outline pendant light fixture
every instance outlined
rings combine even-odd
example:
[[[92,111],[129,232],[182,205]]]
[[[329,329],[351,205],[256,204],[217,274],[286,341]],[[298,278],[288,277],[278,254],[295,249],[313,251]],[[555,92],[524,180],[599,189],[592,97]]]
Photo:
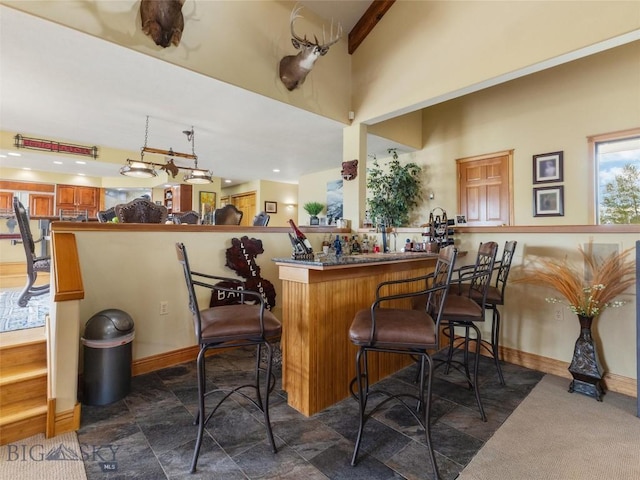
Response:
[[[195,136],[193,126],[192,126],[190,131],[182,131],[187,136],[187,140],[191,141],[192,149],[192,153],[194,161],[194,167],[196,168],[190,169],[189,173],[184,176],[183,180],[188,183],[193,184],[203,184],[212,183],[212,172],[207,170],[198,168],[197,157],[195,153]]]
[[[149,121],[148,115],[146,118],[145,137],[144,146],[141,151],[140,161],[132,160],[127,157],[126,164],[120,170],[120,174],[127,176],[138,178],[152,178],[157,176],[157,174],[152,163],[146,162],[144,160],[144,153],[147,145]]]
[[[212,172],[208,170],[199,168],[197,161],[198,157],[195,153],[194,128],[183,131],[192,146],[192,154],[175,152],[171,149],[167,150],[152,148],[147,146],[149,127],[149,115],[146,119],[145,138],[144,145],[141,149],[140,161],[136,160],[127,159],[126,164],[119,170],[122,175],[139,178],[149,178],[156,177],[157,173],[154,167],[158,167],[168,173],[174,178],[180,169],[190,172],[184,176],[184,182],[195,184],[199,184],[212,183]],[[152,162],[144,161],[144,153],[162,154],[171,157],[176,157],[191,159],[194,161],[194,167],[176,165],[173,158],[170,158],[164,165]]]

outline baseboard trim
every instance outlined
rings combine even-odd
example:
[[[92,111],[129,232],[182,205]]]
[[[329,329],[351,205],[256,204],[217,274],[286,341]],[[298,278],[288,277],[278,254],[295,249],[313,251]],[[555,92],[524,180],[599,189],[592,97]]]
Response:
[[[573,378],[568,370],[569,363],[501,346],[500,351],[501,359],[506,362],[569,379]],[[605,389],[614,392],[637,398],[637,380],[635,379],[615,374],[605,373],[604,379]]]
[[[187,347],[143,358],[133,361],[132,366],[132,375],[135,376],[155,371],[189,361],[195,360],[199,351],[199,347],[196,345]]]
[[[48,406],[46,430],[45,434],[46,438],[51,438],[64,433],[72,431],[76,431],[80,428],[81,420],[81,404],[77,402],[72,409],[62,412],[55,412],[56,400],[54,399],[48,399]]]
[[[199,346],[195,345],[139,359],[132,362],[132,376],[135,376],[159,370],[182,363],[191,361],[195,361],[199,352]],[[237,347],[230,347],[228,348],[222,348],[208,351],[205,356],[217,355],[236,348]]]

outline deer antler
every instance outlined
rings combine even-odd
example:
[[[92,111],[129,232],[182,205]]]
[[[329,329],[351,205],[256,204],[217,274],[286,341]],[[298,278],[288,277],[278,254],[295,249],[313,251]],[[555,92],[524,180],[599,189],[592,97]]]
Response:
[[[297,18],[304,18],[298,13],[302,10],[303,6],[298,6],[291,12],[290,19],[290,28],[292,37],[299,42],[303,44],[309,44],[308,40],[307,40],[305,35],[304,39],[295,34],[294,28],[294,24]]]
[[[321,45],[314,34],[315,43],[310,42],[305,35],[303,39],[294,32],[294,22],[299,18],[305,18],[299,14],[303,7],[298,5],[291,13],[290,18],[290,28],[292,37],[299,42],[308,46],[316,45],[319,49],[327,51],[329,47],[338,42],[342,36],[342,26],[340,22],[338,23],[335,40],[333,37],[333,18],[331,22],[329,43],[326,42],[325,31],[324,24],[323,27],[323,44]]]

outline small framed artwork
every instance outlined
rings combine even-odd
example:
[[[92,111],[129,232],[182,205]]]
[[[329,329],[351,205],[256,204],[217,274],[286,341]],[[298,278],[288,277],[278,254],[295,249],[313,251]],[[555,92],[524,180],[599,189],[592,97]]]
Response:
[[[533,183],[537,184],[541,183],[562,182],[563,180],[563,151],[555,152],[537,155],[533,155]]]
[[[533,189],[534,217],[555,216],[564,216],[563,195],[564,186],[555,186],[553,187],[542,187]]]
[[[467,223],[465,215],[456,215],[456,224],[460,225],[461,224],[465,224]]]
[[[199,191],[199,214],[203,217],[204,215],[212,213],[216,207],[216,192]]]
[[[271,201],[265,201],[264,204],[264,211],[267,213],[277,213],[277,202]]]

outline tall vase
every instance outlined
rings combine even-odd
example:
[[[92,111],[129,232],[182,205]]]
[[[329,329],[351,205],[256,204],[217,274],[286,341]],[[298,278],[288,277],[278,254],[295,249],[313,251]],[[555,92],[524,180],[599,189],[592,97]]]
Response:
[[[591,326],[593,321],[593,317],[587,317],[578,315],[581,330],[580,335],[575,343],[573,358],[568,370],[574,378],[569,387],[569,392],[576,392],[595,397],[598,401],[602,401],[602,395],[605,393],[602,385],[602,379],[604,375],[604,370],[600,363],[599,357],[591,333]]]

